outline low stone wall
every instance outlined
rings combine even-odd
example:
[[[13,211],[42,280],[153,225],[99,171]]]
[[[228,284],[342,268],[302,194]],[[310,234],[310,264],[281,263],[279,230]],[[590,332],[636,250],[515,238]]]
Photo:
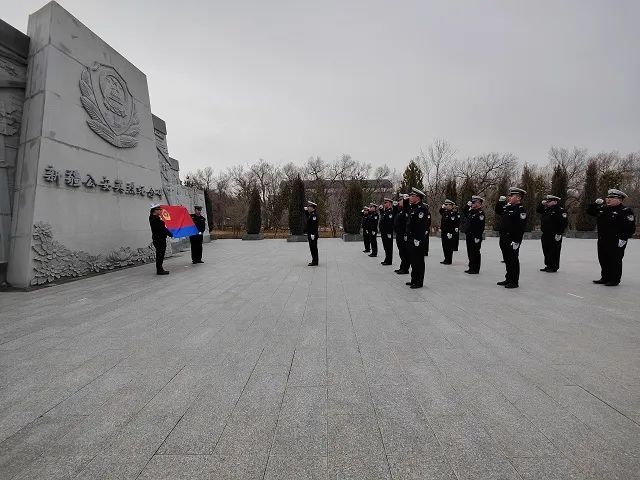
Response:
[[[359,234],[353,234],[343,233],[342,236],[342,240],[346,242],[359,242],[363,241],[363,235]]]
[[[291,235],[285,240],[288,242],[307,242],[307,236],[305,235]]]

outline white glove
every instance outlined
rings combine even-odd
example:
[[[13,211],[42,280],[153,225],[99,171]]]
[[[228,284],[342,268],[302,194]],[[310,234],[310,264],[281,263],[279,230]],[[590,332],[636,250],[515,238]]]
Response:
[[[418,240],[414,240],[414,244],[417,248],[420,244],[420,241]]]
[[[456,227],[455,230],[456,233],[460,230]]]
[[[313,235],[310,235],[311,240],[315,240],[315,235],[311,234]]]
[[[595,200],[595,203],[599,205],[600,205],[604,203],[604,200],[601,198],[599,198]]]
[[[502,202],[506,201],[506,196],[500,196],[499,199],[500,202]]]
[[[544,205],[546,205],[547,201],[546,200],[542,200],[541,204]]]
[[[399,205],[398,204],[398,202],[397,201],[393,201],[392,205],[395,206]]]
[[[469,207],[472,206],[473,202],[472,204],[472,201],[468,201],[467,204]]]
[[[618,247],[621,248],[625,246],[627,242],[626,240],[619,240],[618,243]]]
[[[202,236],[203,234],[203,232],[199,232],[199,235]]]
[[[304,209],[305,211],[309,208],[305,206],[305,207],[302,208]]]
[[[448,239],[451,239],[452,238],[452,234],[451,233],[447,233],[447,235],[446,235]]]
[[[481,239],[479,238],[474,238],[474,241],[476,244],[480,243]]]
[[[562,235],[561,234],[557,234],[556,236],[555,234],[555,241],[559,241],[557,242],[561,241],[562,237]]]
[[[512,249],[515,251],[516,250],[518,250],[520,244],[515,242],[511,242]]]
[[[387,238],[391,239],[392,238],[392,234],[387,234]]]

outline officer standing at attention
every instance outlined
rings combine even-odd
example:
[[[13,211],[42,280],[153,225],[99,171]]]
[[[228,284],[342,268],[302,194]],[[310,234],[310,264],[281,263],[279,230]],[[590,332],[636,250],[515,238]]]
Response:
[[[316,203],[307,200],[307,207],[304,207],[305,214],[307,218],[307,224],[306,229],[308,241],[312,259],[308,266],[317,266],[319,261],[318,258],[318,248],[317,244],[318,240],[318,226],[319,224],[318,215],[316,211],[317,207]]]
[[[202,206],[194,206],[194,212],[191,217],[198,231],[198,235],[193,235],[189,237],[191,248],[191,256],[193,264],[203,263],[202,258],[203,233],[206,229],[206,220],[202,213]]]
[[[455,203],[452,200],[446,199],[439,212],[441,216],[441,240],[445,259],[439,263],[446,265],[452,264],[452,259],[453,251],[457,251],[459,240],[460,215],[455,207]]]
[[[541,228],[542,234],[541,241],[544,258],[545,267],[540,269],[540,271],[547,272],[556,272],[559,268],[562,239],[565,231],[568,225],[568,217],[564,208],[559,205],[560,198],[553,195],[546,195],[545,198],[537,208],[537,213],[541,214]]]
[[[160,218],[161,208],[159,204],[152,204],[150,211],[149,221],[152,233],[152,242],[156,251],[156,265],[157,275],[168,275],[170,272],[163,269],[163,262],[166,250],[166,237],[173,237],[173,235],[166,227],[164,221]]]
[[[609,286],[616,286],[620,283],[622,272],[622,261],[628,241],[635,232],[635,216],[633,210],[623,205],[623,200],[628,196],[623,192],[617,189],[609,189],[605,200],[599,198],[587,208],[587,213],[597,217],[597,225],[598,237],[597,246],[598,258],[601,268],[601,278],[592,282]]]
[[[507,288],[519,288],[519,282],[520,269],[519,258],[519,251],[526,226],[527,213],[521,202],[527,191],[512,186],[509,191],[508,197],[501,196],[496,204],[495,211],[496,215],[501,216],[500,235],[499,244],[505,261],[506,271],[505,280],[496,283]]]
[[[395,273],[400,274],[408,274],[410,265],[408,253],[407,236],[407,222],[409,207],[409,194],[402,194],[398,200],[396,208],[396,214],[394,218],[394,229],[396,236],[396,243],[401,263],[399,269],[395,270]]]
[[[380,222],[380,230],[385,256],[384,261],[380,263],[383,265],[392,265],[393,255],[393,241],[394,221],[395,213],[393,207],[393,200],[390,198],[384,198],[384,203],[383,210]]]
[[[424,241],[424,246],[423,253],[424,251],[424,256],[428,256],[429,254],[429,248],[430,232],[432,220],[431,214],[429,209],[429,205],[425,202],[423,202],[424,207],[425,207],[427,212],[426,216],[427,220],[426,227],[426,233]]]
[[[379,217],[378,210],[378,206],[372,202],[369,206],[367,221],[371,251],[368,257],[377,257],[378,248],[377,243],[377,236]]]
[[[424,247],[423,243],[425,239],[427,228],[427,209],[423,202],[425,194],[420,190],[413,188],[409,198],[410,208],[408,215],[407,230],[408,237],[407,242],[411,268],[411,281],[406,283],[413,289],[422,288],[424,279],[425,270],[424,251]]]
[[[364,206],[362,212],[362,221],[363,239],[365,248],[362,253],[370,253],[370,239],[368,231],[368,214],[369,210],[367,206]]]
[[[465,231],[465,237],[468,256],[469,261],[468,268],[464,273],[471,274],[479,274],[481,263],[481,255],[480,251],[485,227],[485,214],[482,208],[484,200],[482,197],[474,195],[463,209],[463,214],[466,218]]]

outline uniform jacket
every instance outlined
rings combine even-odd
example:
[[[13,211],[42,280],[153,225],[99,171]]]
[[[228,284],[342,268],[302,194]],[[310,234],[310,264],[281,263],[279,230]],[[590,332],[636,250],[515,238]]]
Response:
[[[205,217],[201,215],[191,214],[191,217],[196,227],[200,233],[201,235],[206,229],[206,221]]]
[[[149,215],[149,221],[152,233],[152,240],[155,242],[164,242],[167,237],[173,237],[173,234],[167,229],[163,220],[159,216],[153,215]]]
[[[449,211],[443,208],[440,208],[439,212],[441,216],[441,232],[446,234],[447,233],[458,234],[460,225],[460,216],[459,212],[455,208]]]
[[[559,205],[556,205],[552,207],[546,207],[540,203],[537,208],[537,213],[541,214],[541,232],[556,235],[563,235],[568,225],[568,216],[564,208]]]
[[[526,210],[522,204],[513,205],[509,204],[505,201],[498,201],[495,208],[495,214],[501,216],[500,233],[500,237],[511,242],[521,243],[526,228],[527,216]]]
[[[481,209],[471,209],[467,204],[463,208],[463,214],[466,219],[465,228],[464,230],[466,235],[475,238],[483,239],[482,238],[485,228],[485,212]]]
[[[394,219],[394,230],[397,235],[404,235],[406,231],[407,217],[408,206],[404,206],[401,208],[397,206],[394,208],[396,212]]]
[[[608,207],[604,204],[599,205],[593,202],[587,209],[587,213],[597,217],[597,222],[598,238],[604,240],[628,240],[635,232],[635,216],[632,209],[621,204],[614,207]]]
[[[379,225],[380,227],[380,233],[384,235],[392,234],[394,230],[394,224],[395,214],[393,208],[389,208],[382,211]]]
[[[306,231],[307,235],[314,235],[317,239],[318,235],[318,231],[319,219],[317,211],[311,212],[305,210],[305,214],[307,219]]]
[[[421,241],[425,239],[427,230],[428,214],[429,214],[427,206],[422,203],[418,203],[412,206],[411,204],[408,214],[407,229],[407,233],[410,238],[415,241]]]
[[[362,215],[362,226],[363,234],[366,234],[368,229],[368,213],[364,213],[364,212],[360,215]]]
[[[378,230],[379,214],[376,210],[375,212],[369,212],[368,216],[367,217],[367,224],[366,222],[367,227],[366,229],[369,233],[370,234],[375,235]]]

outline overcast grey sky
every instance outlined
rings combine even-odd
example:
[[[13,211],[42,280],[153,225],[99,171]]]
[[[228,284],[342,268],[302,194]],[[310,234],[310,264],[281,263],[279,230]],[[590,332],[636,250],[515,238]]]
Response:
[[[624,152],[640,150],[640,27],[640,0],[431,1],[427,0],[258,0],[254,1],[158,0],[59,0],[60,4],[147,74],[153,112],[167,122],[169,153],[180,161],[182,172],[209,165],[217,171],[237,163],[251,163],[261,158],[274,162],[303,162],[311,155],[331,160],[343,153],[376,166],[385,163],[399,170],[436,136],[454,144],[461,158],[489,151],[510,151],[529,163],[544,163],[549,146],[582,146],[594,151],[617,149]],[[47,2],[40,0],[2,0],[1,17],[26,33],[27,16]]]

